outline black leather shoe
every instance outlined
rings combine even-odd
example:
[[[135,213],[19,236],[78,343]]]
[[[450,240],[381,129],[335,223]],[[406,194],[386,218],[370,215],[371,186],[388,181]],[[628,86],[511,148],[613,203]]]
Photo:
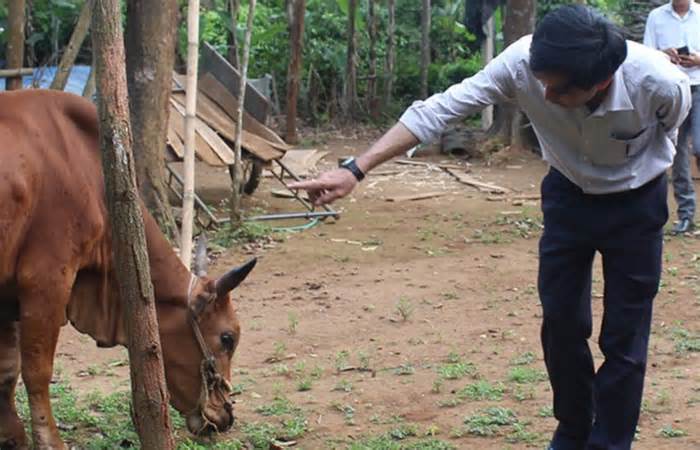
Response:
[[[694,224],[689,218],[685,218],[679,220],[674,226],[671,231],[671,234],[676,235],[684,234],[689,232],[694,229]]]

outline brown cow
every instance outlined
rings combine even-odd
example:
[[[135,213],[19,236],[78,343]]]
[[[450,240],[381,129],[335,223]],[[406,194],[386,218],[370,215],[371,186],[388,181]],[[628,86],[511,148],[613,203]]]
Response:
[[[16,413],[14,398],[16,384],[20,371],[28,393],[35,447],[42,449],[64,449],[50,408],[49,391],[55,349],[60,329],[69,320],[76,329],[92,336],[100,346],[126,345],[125,326],[115,281],[108,221],[98,140],[98,122],[95,106],[80,97],[55,91],[25,90],[0,94],[0,449],[28,447],[23,425]],[[173,406],[187,416],[188,428],[195,433],[229,429],[234,419],[228,393],[231,359],[239,339],[240,328],[229,292],[252,270],[255,260],[215,280],[192,275],[179,259],[151,216],[142,208],[168,388]]]

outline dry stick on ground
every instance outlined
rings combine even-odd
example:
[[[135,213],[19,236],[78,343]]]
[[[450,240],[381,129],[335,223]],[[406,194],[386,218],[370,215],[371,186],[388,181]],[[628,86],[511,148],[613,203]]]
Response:
[[[242,191],[239,187],[245,180],[239,180],[241,174],[241,141],[243,125],[243,110],[245,102],[245,96],[247,81],[247,73],[254,14],[255,12],[256,0],[250,0],[243,50],[243,58],[240,73],[240,85],[239,89],[240,97],[238,102],[238,106],[236,124],[236,136],[234,148],[235,157],[232,184],[232,189],[230,218],[232,224],[240,224],[241,221],[240,202]]]
[[[82,8],[77,22],[68,44],[65,49],[58,66],[53,80],[49,89],[64,90],[70,74],[71,69],[88,32],[95,0],[86,0]]]
[[[93,48],[99,97],[99,131],[107,206],[111,227],[117,280],[126,318],[133,407],[132,417],[143,448],[158,450],[174,449],[168,406],[168,393],[165,382],[163,361],[147,253],[142,213],[136,188],[128,103],[123,40],[119,0],[102,0],[96,4],[93,20]]]
[[[184,265],[189,269],[191,260],[192,244],[192,235],[194,212],[194,176],[195,142],[197,84],[199,33],[199,0],[189,0],[187,26],[188,43],[187,62],[186,97],[185,131],[184,182],[181,241],[180,252],[180,257]]]

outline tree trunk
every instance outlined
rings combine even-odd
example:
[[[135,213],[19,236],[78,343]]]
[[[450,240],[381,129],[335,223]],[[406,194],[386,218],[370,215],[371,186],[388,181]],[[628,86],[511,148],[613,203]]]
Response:
[[[379,107],[377,93],[377,59],[376,48],[377,26],[377,17],[376,17],[374,0],[368,0],[368,22],[369,44],[369,60],[368,97],[368,109],[372,119],[377,120],[379,116]]]
[[[299,140],[297,134],[296,122],[297,118],[298,94],[299,90],[301,73],[304,26],[305,0],[289,0],[287,7],[290,35],[290,51],[291,55],[288,68],[287,85],[287,109],[286,132],[285,141],[290,144],[298,144]]]
[[[9,0],[8,17],[8,38],[6,50],[7,69],[18,69],[23,67],[24,59],[25,25],[25,0]],[[11,77],[6,80],[6,90],[11,90],[22,89],[22,76]]]
[[[232,66],[238,69],[240,66],[238,51],[238,46],[236,32],[238,20],[238,13],[240,5],[240,0],[229,0],[228,7],[231,19],[232,30],[229,36],[230,43],[228,49],[227,59]]]
[[[178,230],[170,207],[165,179],[166,170],[164,156],[170,109],[169,104],[176,38],[176,28],[177,0],[127,0],[126,54],[127,74],[133,136],[133,146],[139,190],[144,203],[166,234],[175,240],[178,236]]]
[[[234,174],[233,172],[230,218],[233,225],[240,225],[242,219],[241,210],[241,198],[243,190],[239,188],[245,180],[240,179],[242,175],[241,164],[241,140],[243,132],[243,116],[247,83],[247,75],[252,33],[254,14],[255,14],[256,0],[249,0],[249,8],[244,41],[242,66],[240,72],[239,97],[236,124],[236,137],[234,145]]]
[[[421,29],[421,65],[420,69],[421,81],[420,94],[423,99],[428,98],[428,71],[430,63],[430,39],[431,17],[431,0],[422,0]]]
[[[348,0],[348,12],[347,55],[344,103],[343,107],[346,119],[353,120],[356,116],[357,90],[356,55],[356,26],[355,22],[357,6],[357,0]]]
[[[64,90],[76,58],[88,32],[95,0],[86,0],[82,8],[77,22],[68,44],[64,51],[51,84],[49,89]]]
[[[187,29],[188,50],[187,56],[186,91],[185,136],[184,174],[181,244],[180,249],[180,257],[184,265],[189,269],[191,258],[194,211],[195,139],[197,88],[199,45],[199,0],[189,0],[188,6]]]
[[[523,36],[530,33],[534,30],[536,7],[536,0],[507,0],[503,27],[504,45],[507,46],[513,43]],[[514,123],[515,114],[520,113],[513,106],[500,104],[496,112],[496,116],[492,133],[496,133],[500,135],[504,141],[509,144],[513,144],[513,132],[520,133],[520,128],[517,124],[521,122],[520,116]],[[516,144],[523,141],[520,135],[515,137]]]
[[[388,0],[388,21],[387,34],[386,57],[386,61],[384,78],[385,82],[384,89],[384,108],[385,110],[391,105],[392,100],[395,60],[396,57],[395,52],[395,0]]]
[[[93,19],[93,47],[99,98],[99,130],[107,205],[110,221],[117,280],[127,326],[134,423],[143,449],[174,449],[168,406],[168,393],[165,382],[163,362],[141,210],[136,188],[130,129],[121,17],[119,0],[102,0],[96,3]]]

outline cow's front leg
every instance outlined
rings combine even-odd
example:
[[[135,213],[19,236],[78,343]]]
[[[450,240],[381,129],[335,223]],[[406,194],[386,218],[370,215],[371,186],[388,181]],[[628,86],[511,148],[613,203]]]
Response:
[[[30,287],[20,294],[20,344],[22,365],[21,372],[28,396],[32,422],[32,436],[35,450],[62,450],[67,448],[61,439],[50,407],[49,386],[53,371],[53,360],[59,332],[65,317],[65,307],[69,294],[68,288],[61,289],[61,283],[50,283],[52,290]]]
[[[26,436],[23,424],[17,414],[15,404],[15,389],[20,370],[19,327],[18,322],[0,322],[0,449],[28,449]]]

